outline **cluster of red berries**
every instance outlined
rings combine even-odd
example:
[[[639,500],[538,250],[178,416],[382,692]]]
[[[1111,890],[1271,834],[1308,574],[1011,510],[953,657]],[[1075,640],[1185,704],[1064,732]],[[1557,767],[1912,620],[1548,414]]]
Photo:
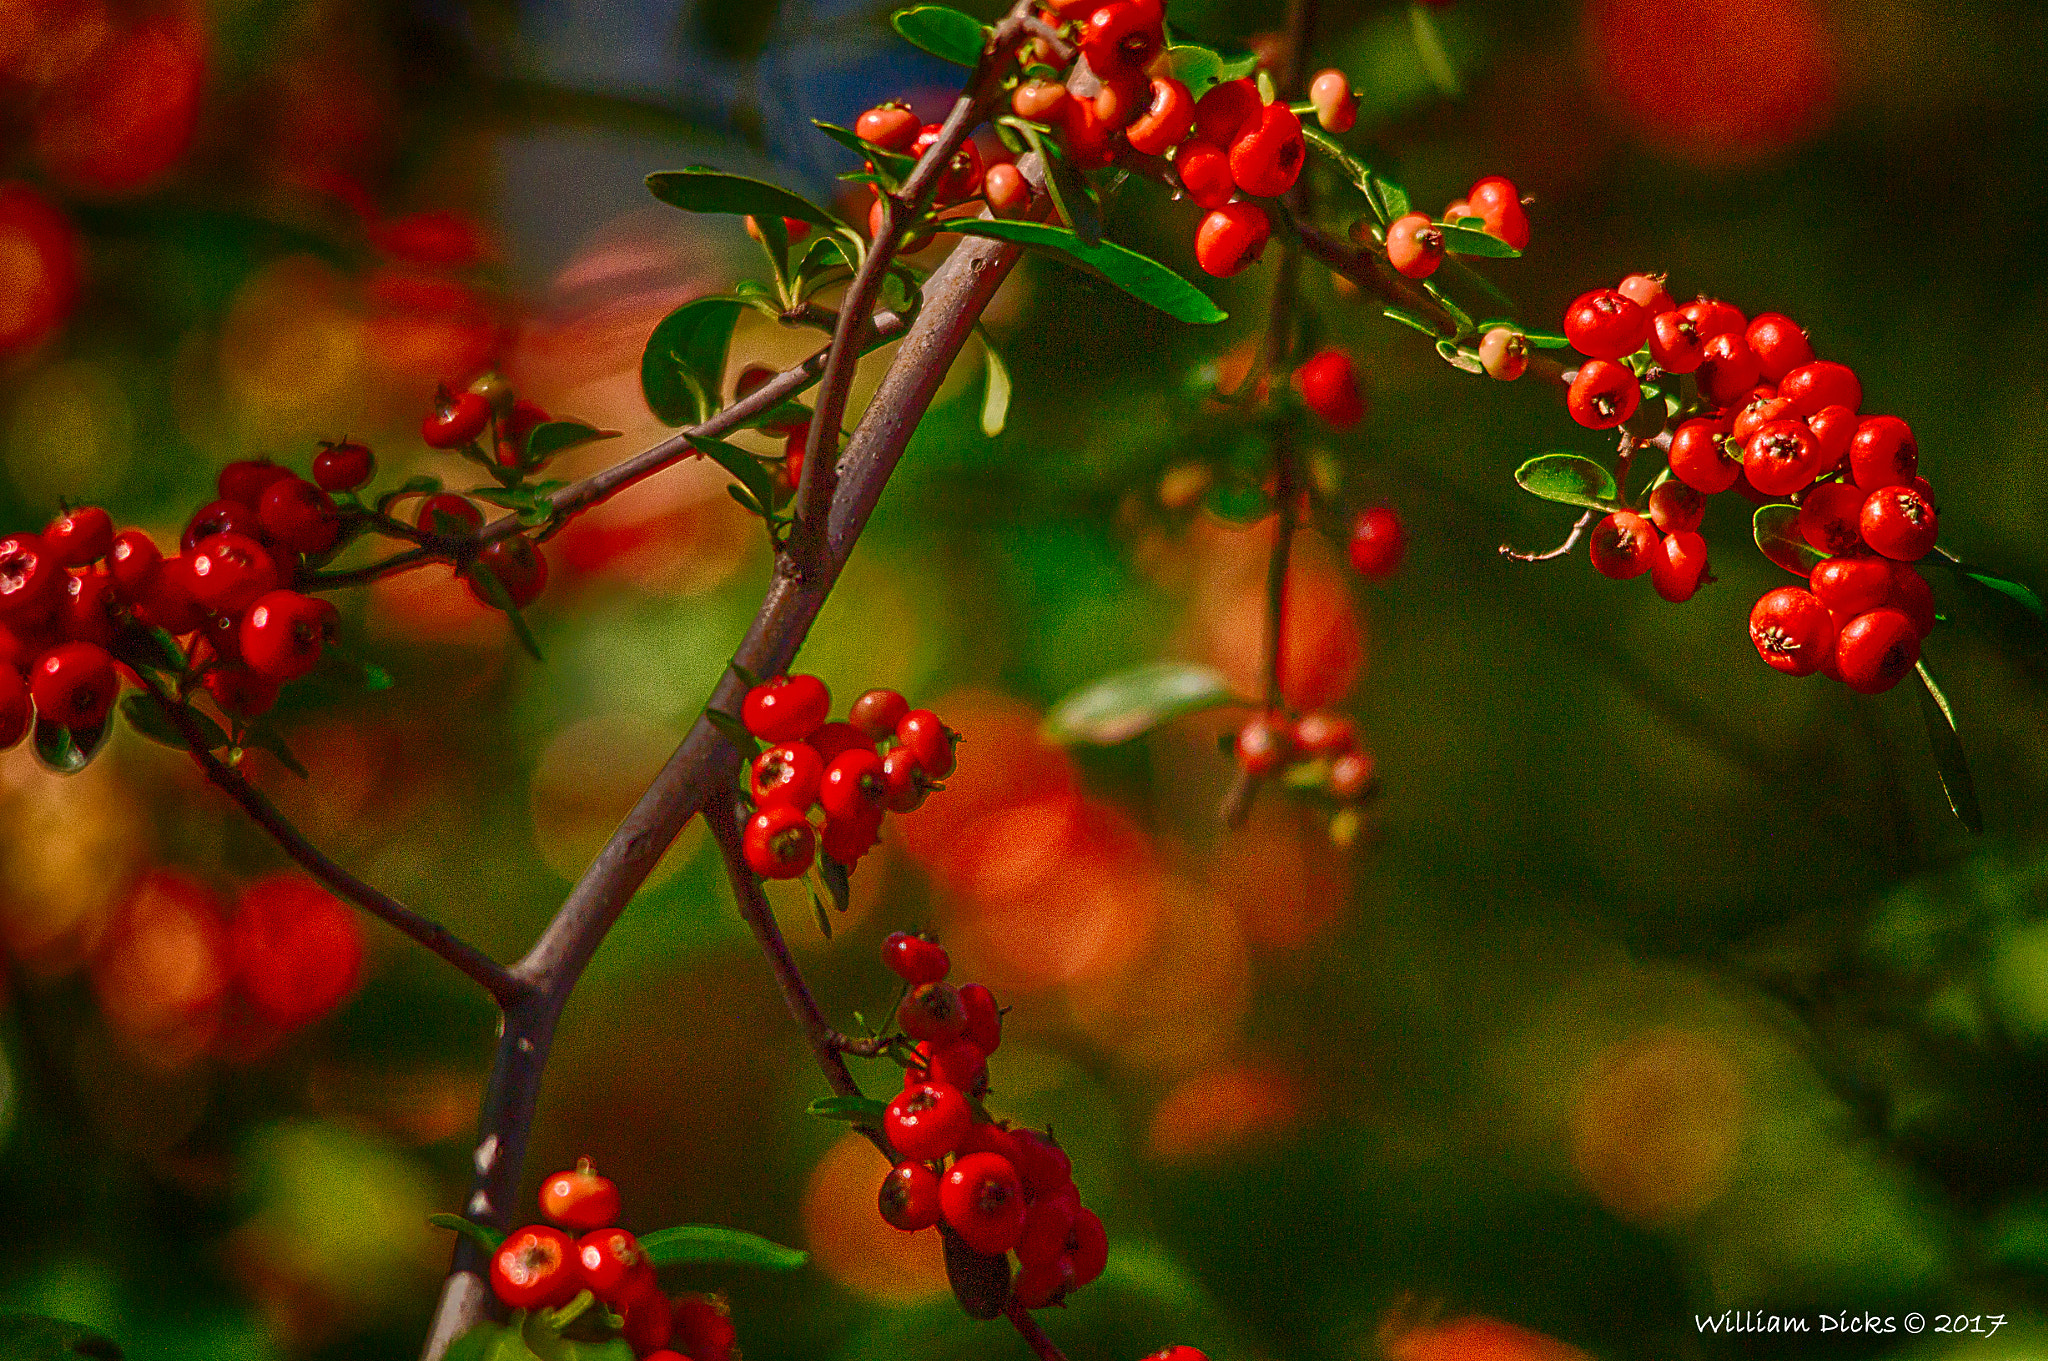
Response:
[[[1642,398],[1642,380],[1691,374],[1707,410],[1682,421],[1671,434],[1668,463],[1674,479],[1653,489],[1647,520],[1628,511],[1610,515],[1593,532],[1594,566],[1613,578],[1649,574],[1666,599],[1687,599],[1705,574],[1707,549],[1697,533],[1705,496],[1734,488],[1752,502],[1783,501],[1797,506],[1796,532],[1824,559],[1812,569],[1808,588],[1786,587],[1766,594],[1751,613],[1750,636],[1765,662],[1789,675],[1826,674],[1863,693],[1882,693],[1911,670],[1936,619],[1932,592],[1911,565],[1934,549],[1939,523],[1930,485],[1918,475],[1917,443],[1906,421],[1891,415],[1862,415],[1862,385],[1848,365],[1817,359],[1809,335],[1787,316],[1770,312],[1750,318],[1727,302],[1703,297],[1676,307],[1659,276],[1631,275],[1616,288],[1595,290],[1578,298],[1565,313],[1565,337],[1587,359],[1570,379],[1567,404],[1575,420],[1594,429],[1612,428],[1629,420]]]
[[[998,215],[1015,214],[1030,197],[1029,187],[1013,163],[1001,162],[985,167],[980,150],[971,140],[964,143],[933,189],[933,205],[943,209],[981,196]],[[861,113],[854,126],[855,135],[887,151],[919,158],[942,138],[943,128],[938,124],[924,124],[907,104],[892,99]],[[883,203],[878,196],[870,208],[868,220],[870,237],[882,231]],[[792,241],[801,234],[792,232]]]
[[[789,879],[806,873],[819,850],[842,866],[851,867],[876,844],[885,812],[913,812],[955,767],[958,736],[930,710],[911,709],[904,696],[890,689],[869,689],[852,704],[847,721],[828,722],[832,699],[827,685],[815,675],[784,676],[753,687],[744,699],[741,720],[749,733],[770,745],[753,758],[748,774],[748,790],[756,810],[744,830],[743,849],[749,866],[763,878]],[[809,814],[814,806],[823,809],[823,828],[814,827]]]
[[[1350,805],[1365,802],[1378,790],[1373,756],[1360,748],[1352,719],[1328,710],[1316,710],[1291,720],[1281,713],[1269,712],[1256,715],[1239,729],[1234,741],[1234,757],[1242,770],[1257,778],[1268,778],[1289,769],[1289,784],[1320,787],[1335,803]]]
[[[1367,411],[1352,358],[1344,350],[1332,347],[1316,352],[1296,369],[1292,381],[1308,409],[1339,432],[1354,428]],[[1375,506],[1362,511],[1355,517],[1347,548],[1349,560],[1355,571],[1373,580],[1392,576],[1406,555],[1407,538],[1398,514],[1389,507]]]
[[[1442,228],[1447,225],[1485,231],[1518,252],[1527,247],[1532,229],[1519,191],[1512,181],[1500,176],[1490,176],[1473,183],[1465,198],[1448,205],[1440,222],[1419,211],[1402,214],[1387,226],[1384,244],[1389,263],[1405,277],[1420,280],[1434,274],[1450,249]]]
[[[1049,1133],[992,1121],[978,1103],[987,1090],[987,1061],[1001,1043],[1001,1013],[989,989],[976,983],[957,987],[945,981],[951,962],[943,947],[931,941],[897,931],[883,943],[883,960],[909,987],[896,1015],[905,1034],[917,1042],[901,1091],[885,1108],[883,1131],[902,1159],[886,1176],[877,1197],[881,1215],[897,1230],[916,1231],[943,1225],[971,1251],[992,1259],[1014,1252],[1018,1268],[1010,1289],[1025,1309],[1049,1307],[1099,1277],[1107,1262],[1108,1241],[1100,1219],[1082,1205],[1068,1156]]]
[[[538,1196],[542,1215],[554,1223],[523,1226],[506,1237],[493,1256],[489,1276],[494,1293],[509,1309],[530,1310],[564,1306],[586,1290],[620,1320],[619,1332],[642,1361],[731,1361],[736,1334],[725,1307],[718,1299],[688,1294],[672,1298],[662,1293],[655,1270],[632,1233],[616,1226],[621,1201],[614,1182],[596,1173],[589,1159],[581,1159],[573,1170],[558,1173],[544,1180]]]

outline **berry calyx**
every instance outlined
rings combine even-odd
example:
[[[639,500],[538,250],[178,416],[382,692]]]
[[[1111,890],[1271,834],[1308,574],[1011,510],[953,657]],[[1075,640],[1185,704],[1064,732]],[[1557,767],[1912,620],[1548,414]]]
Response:
[[[1567,407],[1573,419],[1591,429],[1611,429],[1620,425],[1633,415],[1641,399],[1641,388],[1635,374],[1625,367],[1607,360],[1591,359],[1580,367],[1568,390]]]
[[[1852,484],[1836,482],[1813,486],[1802,503],[1796,525],[1804,540],[1827,555],[1850,553],[1861,544],[1859,515],[1866,498],[1864,493]]]
[[[581,1288],[581,1277],[575,1265],[573,1244],[566,1234],[555,1228],[536,1225],[519,1229],[505,1240],[491,1259],[490,1278],[494,1293],[507,1307],[531,1310],[566,1304]]]
[[[1745,447],[1744,469],[1751,485],[1768,496],[1788,496],[1808,486],[1820,470],[1823,460],[1819,443],[1804,421],[1795,419],[1771,421],[1759,427],[1750,437]]]
[[[775,804],[760,808],[748,822],[743,835],[743,853],[750,867],[756,874],[768,879],[788,879],[801,875],[812,864],[816,848],[816,835],[803,810],[784,804]]]
[[[1861,537],[1868,546],[1888,558],[1904,562],[1918,561],[1934,548],[1938,534],[1938,517],[1934,507],[1926,495],[1912,486],[1887,486],[1871,493],[1862,506],[1858,520]]]
[[[742,704],[742,722],[750,733],[764,741],[778,743],[805,741],[824,724],[830,711],[830,693],[824,682],[813,675],[796,675],[776,678],[750,689]],[[821,759],[832,759],[821,751]]]
[[[804,743],[785,743],[763,750],[750,765],[749,791],[757,806],[785,805],[804,811],[816,802],[826,767],[814,749]]]
[[[1811,674],[1832,658],[1836,639],[1836,627],[1823,601],[1805,589],[1787,586],[1766,593],[1752,609],[1749,622],[1750,637],[1761,658],[1774,668],[1795,677]]]
[[[1675,477],[1700,493],[1710,495],[1729,490],[1742,475],[1742,464],[1728,454],[1721,441],[1725,431],[1717,421],[1701,418],[1686,421],[1674,432],[1668,458],[1669,467]]]
[[[55,556],[37,534],[18,534],[0,540],[0,619],[29,620],[48,613],[60,602],[64,589],[65,575]]]
[[[1529,351],[1526,339],[1521,333],[1508,327],[1495,327],[1488,330],[1482,338],[1477,351],[1480,363],[1490,377],[1502,381],[1515,381],[1526,372],[1529,362]]]
[[[968,1020],[958,992],[950,983],[940,981],[915,985],[897,1009],[897,1023],[912,1039],[940,1043],[960,1037],[967,1029]]]
[[[540,1209],[547,1218],[567,1227],[585,1231],[607,1227],[616,1221],[620,1207],[619,1191],[611,1180],[598,1174],[590,1158],[581,1158],[574,1169],[556,1173],[543,1182],[538,1197]]]
[[[884,940],[881,953],[883,965],[905,981],[914,985],[938,982],[945,978],[951,966],[947,952],[935,942],[897,930]]]
[[[622,1297],[635,1273],[646,1264],[646,1258],[631,1232],[615,1227],[602,1227],[586,1234],[576,1243],[576,1260],[583,1284],[602,1302],[609,1303]]]
[[[1294,384],[1308,408],[1336,430],[1352,429],[1364,418],[1366,408],[1359,389],[1355,367],[1349,353],[1337,348],[1328,348],[1310,357],[1294,373]]]
[[[1638,273],[1627,276],[1616,285],[1617,292],[1643,309],[1646,315],[1652,317],[1673,309],[1675,305],[1666,288],[1667,275]]]

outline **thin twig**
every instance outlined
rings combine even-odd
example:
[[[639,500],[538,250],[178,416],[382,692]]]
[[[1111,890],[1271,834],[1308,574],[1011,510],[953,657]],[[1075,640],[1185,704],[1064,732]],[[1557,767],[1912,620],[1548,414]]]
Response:
[[[1428,294],[1407,284],[1388,264],[1381,251],[1339,239],[1297,218],[1296,230],[1304,250],[1324,265],[1391,305],[1429,318],[1446,340],[1455,336],[1459,329],[1456,319]]]
[[[166,718],[177,728],[192,755],[213,783],[235,801],[293,860],[336,895],[384,921],[446,960],[482,986],[502,1008],[520,1001],[528,989],[517,977],[436,921],[422,915],[367,884],[330,859],[316,847],[236,769],[220,759],[207,747],[207,738],[184,707],[168,696],[147,671],[137,669],[135,675]]]
[[[1013,1293],[1005,1307],[1005,1313],[1017,1331],[1040,1361],[1066,1361],[1065,1356],[1055,1343],[1047,1336]]]
[[[1515,550],[1510,543],[1499,544],[1499,551],[1502,556],[1513,560],[1532,563],[1551,560],[1569,554],[1577,545],[1594,522],[1598,512],[1588,509],[1576,520],[1564,541],[1555,548],[1540,552]]]

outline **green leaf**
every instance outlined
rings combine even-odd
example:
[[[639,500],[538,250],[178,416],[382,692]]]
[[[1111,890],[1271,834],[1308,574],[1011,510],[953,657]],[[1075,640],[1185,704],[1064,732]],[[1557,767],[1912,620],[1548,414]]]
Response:
[[[642,354],[641,389],[648,408],[667,425],[676,426],[699,424],[719,408],[722,382],[730,341],[742,304],[738,299],[721,296],[694,300],[672,311],[655,327]]]
[[[439,493],[443,487],[442,479],[427,475],[414,475],[397,487],[379,495],[375,503],[375,511],[381,515],[388,515],[390,507],[398,501],[413,496],[429,496]]]
[[[77,1361],[82,1357],[93,1361],[122,1361],[123,1352],[115,1342],[83,1325],[38,1315],[9,1313],[0,1315],[0,1356],[10,1361]]]
[[[1923,662],[1916,663],[1916,676],[1921,686],[1921,710],[1935,758],[1938,774],[1953,813],[1971,833],[1981,835],[1984,830],[1982,815],[1951,706]]]
[[[2048,620],[2048,612],[2039,596],[2030,588],[2021,583],[1979,572],[1965,571],[1961,574],[1967,581],[2004,596],[2016,602],[2037,621]]]
[[[1621,509],[1617,501],[1618,489],[1614,479],[1606,468],[1594,460],[1574,453],[1558,452],[1539,456],[1524,463],[1515,473],[1517,483],[1533,494],[1551,501],[1609,512]]]
[[[820,854],[816,862],[820,877],[832,898],[832,905],[836,911],[844,913],[850,906],[850,868],[829,856]]]
[[[1454,367],[1466,372],[1477,374],[1483,372],[1484,368],[1474,352],[1468,350],[1447,339],[1439,339],[1436,344],[1435,348],[1439,356]]]
[[[1766,558],[1787,571],[1803,577],[1810,577],[1813,567],[1827,556],[1807,542],[1797,529],[1798,508],[1788,504],[1772,503],[1757,507],[1753,517],[1753,536],[1757,546]]]
[[[429,1216],[427,1221],[431,1226],[452,1230],[470,1238],[487,1254],[494,1254],[504,1241],[505,1235],[492,1227],[474,1222],[462,1216],[448,1213],[437,1213]]]
[[[1227,53],[1198,43],[1172,42],[1166,52],[1172,77],[1182,82],[1198,97],[1213,85],[1250,76],[1258,69],[1258,54],[1246,48]]]
[[[580,421],[571,419],[545,422],[529,432],[526,443],[525,456],[528,463],[533,464],[571,447],[590,442],[616,438],[623,432],[612,430],[602,430]]]
[[[187,743],[182,733],[153,697],[142,693],[133,693],[124,697],[120,704],[122,714],[136,731],[146,738],[179,750],[188,750]],[[183,705],[184,712],[205,738],[207,750],[216,750],[230,745],[230,738],[212,718],[189,705]]]
[[[468,578],[485,598],[486,602],[506,615],[521,646],[535,661],[545,661],[537,642],[505,587],[488,565],[480,561],[472,564],[468,571]]]
[[[814,914],[814,919],[824,939],[830,942],[832,935],[831,916],[814,887],[810,893],[810,901]]]
[[[1931,560],[1949,568],[1959,589],[1954,614],[1962,622],[2002,646],[2027,655],[2037,655],[2048,650],[2048,627],[2044,627],[2044,609],[2040,597],[2024,584],[1985,572],[1938,547]]]
[[[186,660],[183,652],[173,637],[161,630],[130,622],[118,630],[109,648],[112,656],[136,670],[146,669],[175,675],[183,672]]]
[[[37,758],[43,765],[57,774],[66,775],[76,774],[86,768],[103,747],[113,725],[106,721],[91,729],[70,730],[38,717],[34,727],[33,744]]]
[[[444,1353],[443,1361],[535,1361],[533,1353],[520,1334],[525,1314],[515,1312],[513,1324],[480,1323],[457,1338]]]
[[[806,1108],[806,1114],[820,1118],[879,1127],[886,1110],[886,1102],[861,1096],[835,1095],[814,1099]]]
[[[1386,222],[1390,222],[1411,212],[1411,203],[1408,195],[1401,185],[1383,176],[1371,174],[1371,183],[1384,210]]]
[[[1439,228],[1445,239],[1447,249],[1453,254],[1497,258],[1519,258],[1521,253],[1499,239],[1485,232],[1465,227],[1439,224]]]
[[[814,118],[813,125],[844,147],[853,152],[875,168],[875,177],[893,192],[909,175],[917,163],[917,158],[885,149],[860,137],[849,129]],[[807,254],[803,267],[811,264]],[[818,243],[814,243],[810,250],[815,253]]]
[[[1274,512],[1274,502],[1261,486],[1220,483],[1211,488],[1204,496],[1203,505],[1206,510],[1228,522],[1247,525],[1256,523]]]
[[[780,1245],[753,1233],[716,1225],[686,1225],[661,1230],[640,1237],[639,1244],[650,1262],[657,1267],[699,1263],[750,1266],[779,1271],[797,1270],[808,1262],[810,1254]]]
[[[1229,315],[1192,284],[1163,265],[1106,239],[1090,246],[1070,230],[1036,222],[962,219],[949,223],[949,229],[1059,253],[1095,271],[1124,291],[1181,321],[1196,324],[1212,324],[1226,319]]]
[[[914,46],[950,62],[970,67],[978,64],[986,39],[986,31],[980,22],[967,14],[942,6],[918,6],[895,12],[891,17],[892,25],[900,35]]]
[[[1186,663],[1160,662],[1104,678],[1072,693],[1053,707],[1041,728],[1047,739],[1066,744],[1081,743],[1112,745],[1128,741],[1170,720],[1199,711],[1239,702],[1223,674],[1214,668]]]
[[[1457,334],[1464,335],[1471,333],[1475,329],[1471,317],[1450,298],[1434,283],[1426,280],[1421,284],[1425,293],[1443,307],[1451,317],[1458,328]]]
[[[840,225],[837,219],[798,194],[761,180],[706,168],[656,172],[646,176],[647,187],[657,199],[689,212],[756,216],[779,215],[833,229]]]
[[[705,717],[722,735],[745,755],[749,757],[760,752],[760,744],[748,730],[740,718],[723,710],[708,706],[703,711]]]
[[[265,750],[276,758],[286,769],[301,779],[310,779],[310,773],[290,750],[281,733],[267,722],[259,720],[250,725],[243,735],[243,747]]]
[[[1416,314],[1398,307],[1388,307],[1382,310],[1384,316],[1418,331],[1434,340],[1439,338],[1439,333],[1433,324]]]
[[[980,415],[980,427],[984,435],[990,438],[999,437],[1004,430],[1012,393],[1011,379],[1006,364],[991,340],[983,330],[982,336],[985,365],[985,390]]]
[[[689,442],[701,452],[711,458],[742,484],[761,508],[773,505],[775,490],[774,478],[754,455],[734,445],[711,437],[692,435]]]
[[[1529,344],[1538,348],[1551,349],[1566,348],[1570,343],[1567,337],[1560,333],[1522,330],[1522,335]]]
[[[1412,0],[1409,9],[1412,35],[1420,62],[1431,81],[1443,97],[1458,99],[1462,93],[1460,81],[1443,42],[1435,19],[1424,0]]]

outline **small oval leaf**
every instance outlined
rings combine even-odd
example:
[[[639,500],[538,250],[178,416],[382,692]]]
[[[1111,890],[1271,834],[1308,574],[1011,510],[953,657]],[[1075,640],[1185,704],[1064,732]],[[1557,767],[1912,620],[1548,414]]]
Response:
[[[1610,471],[1594,460],[1574,453],[1558,452],[1538,456],[1522,465],[1515,474],[1517,483],[1532,494],[1555,502],[1608,512],[1621,509],[1617,500],[1618,489]]]
[[[104,746],[106,738],[112,729],[112,723],[104,720],[94,728],[73,730],[39,718],[34,724],[33,745],[37,758],[45,767],[58,774],[67,775],[75,774],[85,769]]]
[[[1810,577],[1813,568],[1828,556],[1809,544],[1797,529],[1798,507],[1789,504],[1773,503],[1758,507],[1753,517],[1753,536],[1758,547],[1765,557],[1785,570],[1801,577]]]
[[[879,1127],[886,1110],[886,1104],[876,1099],[858,1096],[835,1095],[815,1099],[806,1107],[806,1113],[815,1117]]]
[[[836,218],[798,194],[762,180],[706,168],[656,172],[645,177],[647,186],[656,199],[690,212],[759,216],[778,215],[830,228],[840,226]]]
[[[1239,701],[1222,672],[1207,666],[1163,661],[1111,676],[1072,693],[1052,709],[1042,726],[1046,736],[1054,742],[1111,745],[1127,741],[1162,723],[1187,714]]]
[[[960,65],[972,67],[979,62],[986,38],[986,31],[981,23],[968,14],[943,6],[918,6],[898,11],[891,16],[891,24],[905,40],[931,54]]]
[[[565,419],[545,422],[530,431],[527,438],[525,453],[529,466],[566,449],[590,442],[617,438],[622,432],[614,430],[602,430],[577,420]]]
[[[1951,706],[1922,661],[1916,664],[1916,675],[1921,687],[1921,711],[1936,761],[1937,771],[1952,812],[1971,833],[1981,835],[1984,831],[1982,814]]]
[[[1500,239],[1480,230],[1447,224],[1437,224],[1445,239],[1447,249],[1453,254],[1497,258],[1519,258],[1521,253]]]
[[[943,223],[945,229],[1058,253],[1095,271],[1122,290],[1181,321],[1193,324],[1215,324],[1229,315],[1199,289],[1160,263],[1106,239],[1090,244],[1068,229],[1028,221],[956,219]]]
[[[753,1233],[717,1225],[684,1225],[658,1231],[641,1237],[639,1243],[648,1260],[657,1267],[696,1263],[711,1263],[757,1267],[785,1272],[803,1267],[810,1259],[807,1253],[783,1246]]]
[[[643,352],[641,371],[642,392],[649,409],[666,424],[677,426],[696,424],[709,417],[720,406],[720,392],[731,336],[743,303],[729,296],[697,299],[674,310],[655,327]]]

